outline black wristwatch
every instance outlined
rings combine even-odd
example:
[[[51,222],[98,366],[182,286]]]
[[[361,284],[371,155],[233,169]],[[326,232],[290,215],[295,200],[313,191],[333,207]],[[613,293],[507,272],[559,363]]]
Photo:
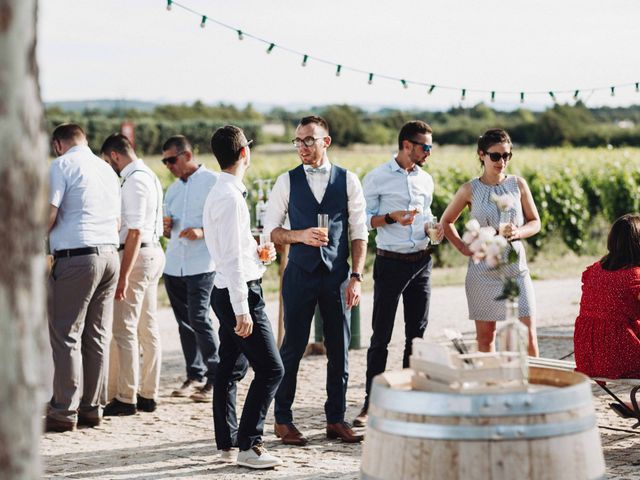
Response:
[[[386,224],[394,224],[398,222],[392,218],[389,213],[386,213],[384,217],[384,220]]]
[[[363,281],[363,277],[361,273],[353,272],[350,274],[350,278],[354,278],[358,281],[361,282]]]

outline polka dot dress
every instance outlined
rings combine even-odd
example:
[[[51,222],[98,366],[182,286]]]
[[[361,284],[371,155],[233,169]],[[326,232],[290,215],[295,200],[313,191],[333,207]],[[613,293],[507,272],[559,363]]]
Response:
[[[512,264],[502,266],[500,270],[490,269],[483,261],[476,265],[470,258],[465,284],[470,320],[497,321],[505,320],[505,300],[498,301],[494,299],[502,293],[503,286],[501,274],[505,274],[510,277],[516,279],[520,290],[518,301],[519,309],[519,317],[535,316],[535,296],[526,260],[524,244],[518,240],[510,243],[510,247],[518,253],[518,261]],[[497,206],[491,199],[492,194],[500,196],[507,195],[513,196],[515,205],[511,210],[511,221],[518,226],[523,226],[524,220],[519,189],[516,176],[510,175],[501,183],[495,186],[483,184],[478,178],[471,180],[472,194],[470,214],[479,222],[481,227],[490,226],[498,230],[500,218],[500,212]],[[510,249],[506,249],[504,258],[505,262]]]

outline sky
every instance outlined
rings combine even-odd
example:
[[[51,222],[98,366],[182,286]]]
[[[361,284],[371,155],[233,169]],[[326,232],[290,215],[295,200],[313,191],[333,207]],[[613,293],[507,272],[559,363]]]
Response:
[[[387,106],[401,108],[437,109],[491,102],[489,91],[496,90],[495,108],[519,108],[521,91],[543,93],[525,95],[524,107],[538,109],[554,103],[546,92],[555,90],[558,102],[572,102],[574,89],[588,106],[628,106],[640,103],[634,84],[640,80],[640,2],[636,0],[328,0],[313,2],[286,0],[176,0],[179,4],[235,28],[226,30],[208,19],[205,29],[200,27],[201,17],[176,5],[168,12],[166,0],[39,0],[38,55],[42,93],[44,101],[103,99],[143,100],[166,103],[219,102],[290,107],[345,103],[367,107]],[[247,37],[239,41],[236,28],[277,45],[270,54],[265,53],[268,45]],[[310,58],[302,68],[302,53],[329,61],[331,66]],[[350,71],[349,67],[376,74],[370,86],[367,74]],[[344,65],[340,77],[335,76],[335,64]],[[406,79],[409,87],[404,89],[399,79]],[[611,97],[611,85],[620,85]],[[428,84],[437,87],[428,95]],[[280,46],[300,52],[291,54]],[[468,89],[463,101],[462,88]],[[397,79],[388,81],[383,74]]]

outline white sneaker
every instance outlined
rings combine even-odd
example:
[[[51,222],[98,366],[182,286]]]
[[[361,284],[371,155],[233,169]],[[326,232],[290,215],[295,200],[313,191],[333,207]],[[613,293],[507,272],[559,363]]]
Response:
[[[283,464],[282,460],[268,453],[262,444],[258,444],[245,451],[239,451],[237,459],[237,465],[255,469],[260,469],[273,468],[277,466],[281,466]]]
[[[237,449],[231,448],[226,450],[222,450],[219,456],[219,460],[220,462],[229,463],[234,463],[236,462],[238,457],[238,453]]]

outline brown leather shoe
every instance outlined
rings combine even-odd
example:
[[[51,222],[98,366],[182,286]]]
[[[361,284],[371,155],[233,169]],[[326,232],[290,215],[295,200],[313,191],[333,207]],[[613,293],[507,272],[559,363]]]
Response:
[[[282,424],[274,423],[274,431],[276,436],[281,439],[283,444],[288,445],[304,446],[308,443],[308,439],[299,431],[293,423],[286,424]]]
[[[45,432],[59,432],[76,431],[76,423],[67,421],[60,420],[49,416],[47,416],[45,420]]]
[[[365,427],[367,423],[368,417],[368,408],[367,406],[363,406],[360,412],[355,418],[353,422],[353,425],[357,427]]]
[[[364,439],[364,435],[359,435],[354,432],[349,424],[345,422],[339,422],[341,423],[327,424],[326,431],[328,439],[333,439],[340,438],[343,442],[348,443],[356,443],[360,442]]]

